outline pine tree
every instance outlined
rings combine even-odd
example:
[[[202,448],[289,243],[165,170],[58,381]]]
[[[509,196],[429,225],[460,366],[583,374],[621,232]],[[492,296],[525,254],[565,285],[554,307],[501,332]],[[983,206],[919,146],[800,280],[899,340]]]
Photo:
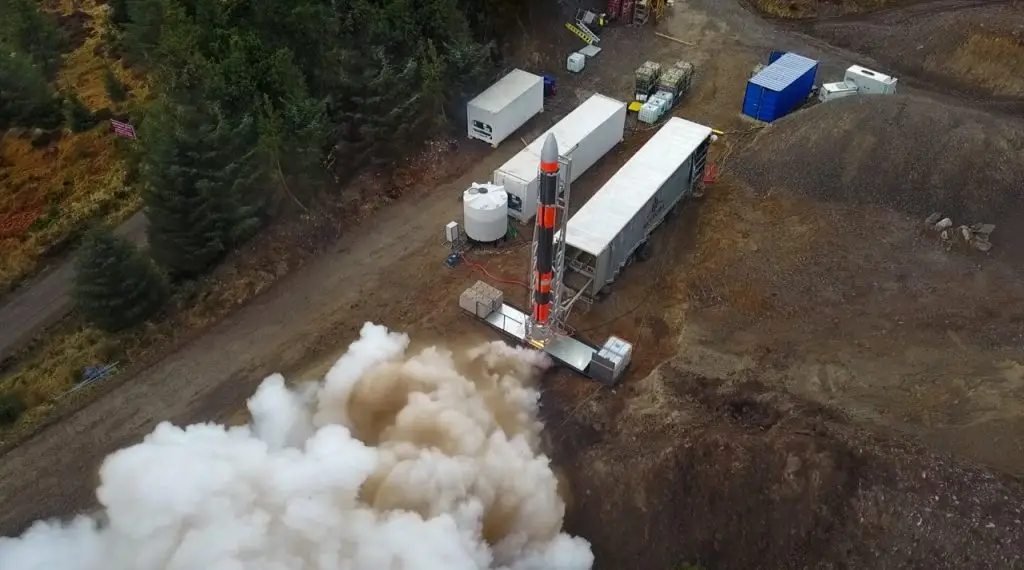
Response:
[[[220,259],[232,245],[252,235],[260,224],[265,201],[260,193],[264,167],[259,160],[257,132],[253,120],[247,117],[234,121],[222,116],[217,109],[166,101],[148,117],[141,134],[146,150],[139,172],[144,186],[143,197],[150,224],[148,228],[149,242],[154,259],[177,277],[191,277],[200,274]]]
[[[17,52],[27,55],[48,79],[52,79],[61,65],[61,49],[65,41],[65,36],[58,26],[54,16],[41,10],[39,4],[33,0],[0,0],[0,52],[6,53]]]
[[[167,299],[169,290],[166,280],[150,259],[142,254],[125,238],[108,231],[94,231],[87,236],[75,264],[74,297],[79,308],[89,321],[106,331],[116,331],[141,323],[160,309]]]
[[[52,128],[60,125],[62,120],[60,102],[38,67],[34,65],[29,57],[16,52],[0,53],[0,130],[12,125]]]
[[[116,75],[111,67],[107,66],[104,70],[103,78],[105,89],[111,101],[117,103],[125,101],[128,97],[127,87]]]
[[[95,126],[96,121],[90,111],[74,92],[69,92],[64,95],[64,99],[62,107],[66,122],[69,128],[74,132],[84,132]]]

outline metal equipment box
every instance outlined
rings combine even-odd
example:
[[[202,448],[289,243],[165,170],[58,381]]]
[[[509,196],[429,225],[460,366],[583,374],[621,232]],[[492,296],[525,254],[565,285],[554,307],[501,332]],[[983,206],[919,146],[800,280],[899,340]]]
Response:
[[[712,128],[673,116],[568,222],[565,231],[565,286],[590,298],[597,298],[604,287],[610,284],[671,211],[702,182],[712,135]]]
[[[632,350],[632,344],[618,337],[611,336],[606,342],[592,357],[588,370],[590,377],[607,385],[614,385],[621,376],[622,372],[627,368],[630,362]]]
[[[626,103],[596,93],[494,172],[493,184],[503,186],[509,195],[509,215],[522,222],[530,222],[536,215],[539,185],[539,165],[541,149],[548,134],[554,134],[562,156],[571,158],[570,182],[574,181],[624,138]]]
[[[794,53],[785,53],[750,79],[747,84],[742,110],[743,114],[761,121],[772,122],[786,115],[807,99],[813,89],[819,62]]]
[[[543,111],[544,101],[544,79],[540,76],[515,69],[472,100],[467,105],[467,125],[469,138],[481,140],[496,147],[535,115]]]

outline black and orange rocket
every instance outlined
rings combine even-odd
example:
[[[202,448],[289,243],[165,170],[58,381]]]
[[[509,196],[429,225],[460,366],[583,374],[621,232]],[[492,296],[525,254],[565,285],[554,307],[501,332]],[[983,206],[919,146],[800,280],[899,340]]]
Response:
[[[535,284],[533,311],[533,319],[536,324],[547,325],[551,314],[552,294],[554,237],[556,218],[556,205],[559,171],[559,154],[557,142],[553,134],[549,134],[545,140],[541,151],[538,209],[536,218],[538,243],[536,249]]]

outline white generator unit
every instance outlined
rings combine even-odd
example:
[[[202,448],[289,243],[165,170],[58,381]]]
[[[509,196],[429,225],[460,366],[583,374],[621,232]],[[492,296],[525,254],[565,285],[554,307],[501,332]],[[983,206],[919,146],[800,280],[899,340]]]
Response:
[[[582,53],[574,52],[567,57],[567,70],[574,73],[579,73],[583,71],[585,67],[586,58]]]
[[[823,84],[819,90],[818,97],[819,101],[824,102],[831,101],[852,95],[858,94],[858,86],[845,82],[841,82],[829,83]]]
[[[530,119],[544,110],[544,83],[542,77],[521,70],[515,69],[472,100],[467,105],[468,138],[484,141],[496,147]]]
[[[494,172],[493,183],[503,187],[509,196],[508,211],[510,217],[525,223],[535,218],[538,200],[540,155],[547,134],[555,134],[561,155],[571,159],[570,183],[574,181],[624,138],[624,132],[627,108],[625,103],[596,93]]]
[[[847,69],[844,78],[844,82],[856,86],[859,93],[868,94],[896,94],[898,79],[857,65],[853,65]]]
[[[465,233],[469,239],[478,242],[494,242],[506,236],[508,229],[508,194],[502,187],[492,184],[481,184],[475,183],[463,193]]]

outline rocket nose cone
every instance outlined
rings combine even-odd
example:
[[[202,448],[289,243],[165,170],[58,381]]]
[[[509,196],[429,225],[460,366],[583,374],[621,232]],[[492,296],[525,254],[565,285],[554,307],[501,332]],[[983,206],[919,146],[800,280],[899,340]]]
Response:
[[[541,155],[541,162],[557,163],[559,154],[557,142],[553,134],[548,134],[543,144]]]

